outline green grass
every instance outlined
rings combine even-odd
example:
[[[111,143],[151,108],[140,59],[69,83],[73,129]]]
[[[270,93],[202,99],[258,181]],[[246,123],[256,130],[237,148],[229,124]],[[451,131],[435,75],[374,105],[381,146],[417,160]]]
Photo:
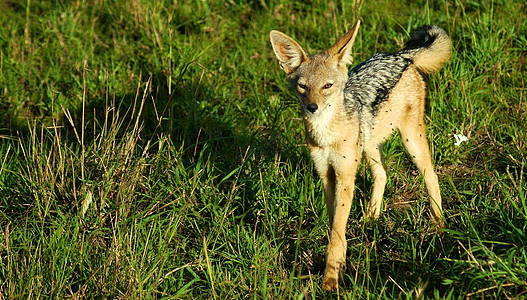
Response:
[[[518,299],[527,297],[527,145],[526,100],[527,6],[519,1],[378,1],[359,3],[315,1],[305,3],[290,1],[7,1],[0,2],[0,241],[0,299],[53,298],[118,298],[311,299],[315,298],[372,299],[460,299],[465,298]],[[321,290],[328,228],[321,184],[315,174],[305,146],[299,108],[272,53],[267,33],[275,28],[295,37],[310,53],[327,48],[360,17],[363,24],[353,50],[356,63],[379,51],[397,51],[417,26],[430,23],[442,26],[451,34],[454,46],[453,59],[439,72],[431,76],[428,132],[446,209],[447,227],[441,234],[430,232],[427,196],[422,180],[395,137],[385,147],[389,172],[385,210],[379,221],[369,225],[359,221],[372,184],[368,168],[359,169],[355,201],[349,221],[347,267],[339,292],[327,293]],[[470,139],[456,147],[453,134],[464,134]]]

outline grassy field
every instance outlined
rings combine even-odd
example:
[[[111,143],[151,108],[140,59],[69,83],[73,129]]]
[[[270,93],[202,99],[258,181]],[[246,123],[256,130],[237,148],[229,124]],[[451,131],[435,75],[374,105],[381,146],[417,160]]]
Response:
[[[527,70],[527,3],[512,0],[384,1],[280,1],[276,0],[102,1],[27,1],[0,0],[0,269],[0,299],[78,298],[259,299],[514,299],[527,298],[527,98],[526,76]],[[445,204],[447,228],[440,233],[431,232],[425,185],[395,137],[384,149],[389,170],[384,213],[378,221],[370,225],[360,221],[371,187],[371,174],[363,165],[359,171],[354,204],[348,225],[347,268],[338,292],[328,293],[321,289],[328,227],[320,180],[316,177],[304,141],[299,108],[273,55],[267,34],[274,28],[293,36],[311,53],[327,48],[360,17],[363,25],[354,46],[354,62],[360,62],[376,52],[398,51],[414,29],[423,24],[438,24],[453,36],[454,57],[440,72],[431,76],[428,115],[428,133]],[[456,146],[454,134],[463,134],[469,139]]]

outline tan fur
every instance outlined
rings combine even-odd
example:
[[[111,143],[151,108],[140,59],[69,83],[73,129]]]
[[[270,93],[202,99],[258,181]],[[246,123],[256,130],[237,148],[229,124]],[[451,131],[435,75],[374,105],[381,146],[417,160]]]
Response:
[[[419,71],[427,73],[439,69],[451,54],[444,49],[450,47],[450,40],[443,40],[439,56],[432,50],[424,50],[407,68],[378,109],[377,113],[371,122],[362,122],[360,118],[344,106],[344,88],[348,78],[346,65],[351,62],[350,52],[351,46],[357,34],[360,21],[355,26],[334,45],[324,53],[312,56],[307,55],[293,39],[282,33],[275,31],[271,31],[271,42],[276,55],[300,101],[306,132],[307,144],[316,169],[323,183],[325,200],[331,228],[327,253],[327,259],[323,285],[324,290],[336,290],[339,274],[345,265],[346,249],[345,230],[352,202],[357,168],[363,154],[372,171],[373,179],[373,193],[365,216],[370,219],[377,218],[381,214],[382,198],[387,178],[382,153],[382,145],[391,134],[397,130],[408,153],[424,177],[427,189],[429,193],[434,222],[442,225],[441,199],[437,177],[434,172],[425,129],[424,114],[426,94],[426,85]]]
[[[430,203],[435,221],[440,223],[442,218],[441,199],[437,177],[434,172],[429,147],[426,136],[426,129],[424,119],[426,95],[426,84],[416,68],[412,65],[405,71],[397,84],[392,90],[387,101],[380,109],[379,114],[376,118],[376,125],[370,139],[365,141],[364,152],[367,161],[371,168],[374,180],[372,197],[367,212],[367,217],[375,218],[380,215],[383,193],[386,180],[386,175],[381,156],[381,149],[376,145],[381,145],[395,130],[399,131],[402,142],[411,158],[425,178],[425,183],[430,195]]]

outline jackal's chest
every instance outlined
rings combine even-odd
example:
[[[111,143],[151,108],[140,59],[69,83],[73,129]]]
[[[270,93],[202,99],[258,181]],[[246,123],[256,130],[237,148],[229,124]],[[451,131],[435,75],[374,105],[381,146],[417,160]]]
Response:
[[[306,124],[306,131],[307,139],[309,144],[314,144],[323,147],[331,146],[337,141],[339,136],[339,132],[330,124],[322,123],[312,123],[310,124]]]
[[[308,145],[310,151],[310,155],[319,174],[324,175],[329,166],[340,172],[344,169],[348,169],[353,163],[360,159],[361,148],[360,135],[360,131],[357,126],[349,122],[338,126],[319,126],[311,128],[307,133]]]
[[[320,147],[337,147],[358,135],[359,128],[356,120],[350,119],[345,116],[334,116],[331,118],[321,118],[317,119],[311,118],[304,118],[306,129],[307,140],[308,144]]]

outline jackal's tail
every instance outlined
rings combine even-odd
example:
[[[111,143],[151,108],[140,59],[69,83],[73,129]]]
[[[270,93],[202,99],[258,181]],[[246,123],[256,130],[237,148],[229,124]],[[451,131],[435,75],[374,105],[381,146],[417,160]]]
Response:
[[[445,62],[447,62],[451,55],[452,42],[447,33],[440,27],[432,25],[426,25],[419,28],[415,33],[411,39],[407,42],[405,48],[398,53],[404,57],[412,60],[416,67],[423,72],[428,74],[439,70]]]

